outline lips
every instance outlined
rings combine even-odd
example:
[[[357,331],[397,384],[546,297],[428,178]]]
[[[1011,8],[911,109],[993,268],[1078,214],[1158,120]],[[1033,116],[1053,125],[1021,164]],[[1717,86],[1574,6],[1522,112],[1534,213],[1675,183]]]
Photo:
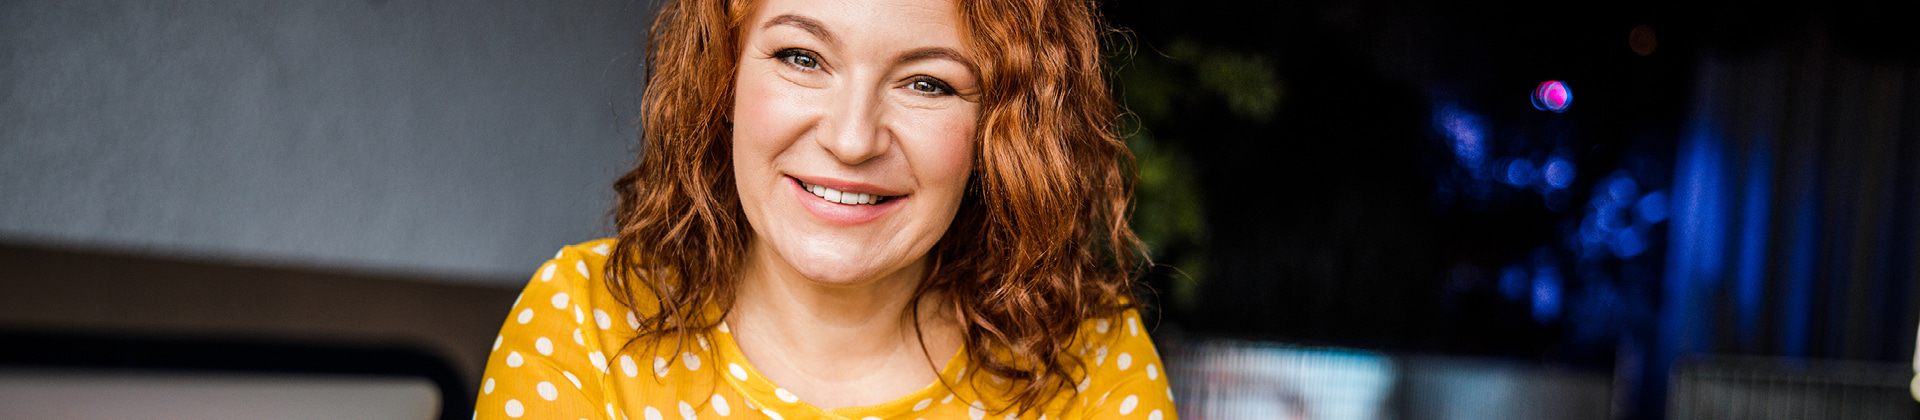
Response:
[[[800,183],[802,188],[807,190],[814,195],[822,198],[830,202],[849,205],[876,205],[893,197],[875,194],[851,192],[847,192],[819,185],[811,184],[795,179]]]
[[[874,220],[900,206],[909,196],[903,193],[890,191],[869,185],[822,178],[810,178],[805,180],[795,177],[789,177],[795,195],[802,207],[818,218],[834,224],[847,225],[858,225]]]

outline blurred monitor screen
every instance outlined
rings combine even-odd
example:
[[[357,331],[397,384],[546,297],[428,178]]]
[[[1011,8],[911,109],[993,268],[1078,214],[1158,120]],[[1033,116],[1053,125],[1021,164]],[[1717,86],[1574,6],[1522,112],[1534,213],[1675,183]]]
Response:
[[[1182,374],[1183,413],[1186,417],[1212,419],[1373,419],[1381,417],[1395,376],[1393,363],[1386,355],[1349,349],[1300,347],[1213,339],[1179,355]]]

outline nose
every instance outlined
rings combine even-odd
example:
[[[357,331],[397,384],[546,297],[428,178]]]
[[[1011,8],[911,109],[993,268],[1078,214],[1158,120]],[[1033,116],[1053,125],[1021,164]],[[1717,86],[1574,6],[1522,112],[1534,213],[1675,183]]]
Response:
[[[882,101],[880,89],[872,88],[845,89],[837,95],[821,130],[816,138],[820,145],[843,163],[849,165],[858,165],[885,154],[890,146],[890,134],[881,122]]]

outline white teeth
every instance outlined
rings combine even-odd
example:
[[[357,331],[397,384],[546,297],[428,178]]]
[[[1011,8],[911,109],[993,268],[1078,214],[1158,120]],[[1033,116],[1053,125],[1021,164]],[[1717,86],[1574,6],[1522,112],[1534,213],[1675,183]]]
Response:
[[[801,183],[804,189],[828,201],[843,204],[855,205],[860,204],[877,204],[883,197],[878,195],[859,193],[848,193],[817,185]]]

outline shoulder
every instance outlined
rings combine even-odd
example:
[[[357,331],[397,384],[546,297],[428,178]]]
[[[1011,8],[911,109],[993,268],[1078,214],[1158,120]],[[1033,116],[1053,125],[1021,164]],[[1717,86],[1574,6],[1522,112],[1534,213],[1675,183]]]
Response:
[[[601,280],[604,274],[604,268],[615,244],[615,239],[603,238],[563,247],[555,254],[554,258],[541,268],[540,280],[550,280],[555,274],[569,274],[580,280]],[[562,268],[572,269],[572,273],[554,273]],[[568,265],[568,267],[558,267],[561,265]]]
[[[1075,386],[1080,407],[1085,407],[1087,418],[1100,418],[1111,415],[1123,416],[1137,412],[1149,413],[1151,418],[1172,418],[1172,399],[1164,365],[1149,334],[1147,326],[1143,324],[1136,310],[1128,310],[1116,315],[1092,319],[1082,323],[1074,349],[1081,358],[1085,374]]]

